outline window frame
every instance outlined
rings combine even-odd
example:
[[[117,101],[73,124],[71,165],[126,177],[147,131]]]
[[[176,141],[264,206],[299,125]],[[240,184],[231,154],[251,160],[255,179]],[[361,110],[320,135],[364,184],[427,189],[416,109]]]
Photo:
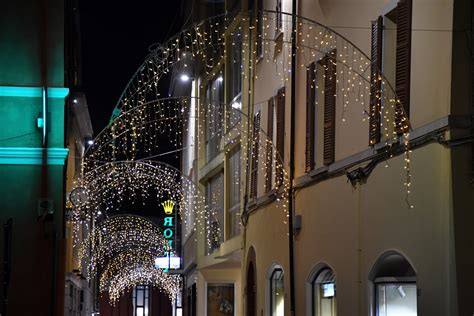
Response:
[[[221,150],[221,145],[220,143],[224,134],[224,113],[225,91],[225,75],[224,71],[220,70],[215,75],[205,82],[204,87],[204,105],[207,115],[205,115],[205,151],[206,163],[218,156]],[[220,85],[221,92],[217,94],[218,99],[217,102],[217,107],[214,107],[216,101],[214,100],[213,87],[214,84]],[[211,125],[209,120],[211,115],[219,118],[217,123],[215,118]],[[217,133],[214,137],[210,136],[212,132]],[[210,105],[213,106],[211,114],[209,107]],[[222,81],[218,79],[222,76]]]
[[[266,275],[265,306],[267,306],[266,311],[266,316],[277,316],[274,314],[273,307],[273,295],[272,291],[273,287],[272,285],[273,279],[273,275],[274,275],[276,271],[281,271],[282,275],[283,283],[283,302],[285,306],[285,297],[284,292],[285,294],[284,273],[285,275],[284,270],[282,266],[276,263],[275,263],[271,265],[271,266],[267,271]]]
[[[221,188],[221,195],[219,199],[220,204],[216,214],[216,219],[222,221],[222,223],[217,222],[218,226],[220,229],[220,235],[218,236],[218,240],[211,240],[211,238],[215,238],[217,236],[212,236],[206,225],[206,231],[205,235],[210,242],[205,242],[205,254],[210,255],[216,251],[224,241],[225,231],[225,201],[224,199],[225,195],[224,188],[225,174],[223,168],[220,169],[206,180],[205,193],[206,203],[211,206],[213,205],[210,201],[212,192],[210,192],[212,187],[211,182],[221,176],[221,185],[216,186]],[[211,218],[211,214],[207,214],[207,219],[210,223],[213,218]],[[213,244],[215,241],[215,245]],[[214,223],[215,221],[211,222]]]
[[[231,45],[227,60],[228,69],[227,73],[230,80],[224,87],[228,89],[227,97],[225,97],[226,103],[225,111],[227,112],[226,119],[226,132],[228,132],[241,122],[242,100],[243,80],[242,76],[243,58],[242,51],[243,43],[242,39],[244,36],[244,30],[241,23],[240,23],[235,26],[227,37]],[[234,110],[233,105],[236,103],[240,103],[240,109]],[[239,43],[237,48],[231,43],[235,43]],[[235,41],[236,37],[240,37],[240,41]],[[237,63],[235,60],[236,58],[240,59]],[[235,65],[241,65],[239,67]]]
[[[407,278],[403,278],[397,277],[399,278],[393,278],[393,280],[382,280],[382,281],[375,279],[373,283],[373,288],[374,292],[372,293],[374,300],[373,308],[373,312],[375,316],[379,316],[380,315],[379,310],[380,309],[379,302],[379,296],[378,285],[410,285],[414,285],[416,290],[417,291],[418,291],[416,279],[414,282],[412,277]],[[416,301],[418,307],[418,298]]]
[[[417,270],[408,257],[396,250],[387,250],[380,255],[375,261],[368,275],[368,296],[369,316],[378,316],[376,291],[377,291],[376,285],[382,283],[390,283],[405,282],[418,284],[417,279]],[[392,270],[389,276],[380,276],[387,274],[386,270],[393,266],[394,257],[398,260],[397,265],[397,269],[403,270],[404,276],[397,276],[392,274],[402,274],[402,272],[398,273]],[[407,265],[402,268],[402,264]],[[391,257],[390,261],[386,260]],[[417,307],[418,305],[418,297],[417,299]],[[418,289],[417,291],[417,298],[418,296]]]
[[[282,268],[274,268],[270,277],[270,315],[273,316],[280,316],[275,314],[274,305],[273,307],[274,301],[274,296],[276,296],[276,294],[274,294],[274,287],[273,289],[274,284],[273,280],[277,281],[281,281],[283,284],[283,301],[284,299],[284,292],[285,294],[284,285],[284,273]],[[278,279],[274,279],[274,275],[278,272],[282,275]]]
[[[319,276],[325,271],[330,271],[334,274],[335,294],[334,296],[336,300],[336,315],[337,313],[337,294],[336,290],[337,286],[337,276],[335,270],[331,266],[324,262],[320,262],[314,266],[306,280],[306,311],[307,315],[313,316],[318,311],[314,309],[317,306],[314,300],[315,295],[314,290],[314,286]],[[322,284],[321,282],[316,284]]]
[[[138,308],[143,308],[143,316],[150,316],[151,314],[151,295],[150,287],[145,285],[138,285],[133,288],[132,295],[132,300],[133,316],[138,316],[137,311]],[[137,301],[138,297],[138,291],[143,292],[143,305],[138,305]],[[147,313],[144,312],[147,311]],[[147,307],[148,309],[145,308]]]
[[[279,37],[283,32],[283,19],[282,0],[276,0],[275,9],[275,39],[279,38]]]
[[[225,280],[227,281],[221,281],[211,282],[209,281],[205,282],[205,313],[207,316],[209,312],[208,299],[208,290],[210,286],[217,287],[232,287],[232,291],[233,295],[232,300],[233,298],[232,304],[233,310],[231,314],[231,315],[235,316],[236,314],[236,294],[237,296],[236,290],[236,286],[234,281],[229,281]]]
[[[229,152],[226,158],[228,171],[226,174],[227,187],[229,188],[226,193],[228,197],[226,202],[227,210],[225,218],[227,218],[225,227],[228,229],[225,240],[232,239],[240,234],[239,219],[237,219],[237,223],[233,222],[234,217],[241,218],[239,213],[241,204],[240,192],[241,180],[242,182],[241,173],[241,148],[240,144],[236,144]],[[231,206],[231,199],[235,192],[232,189],[232,185],[236,185],[230,180],[234,179],[231,168],[232,159],[234,155],[239,158],[236,158],[238,174],[239,179],[237,187],[237,203]],[[234,230],[234,225],[239,228]]]

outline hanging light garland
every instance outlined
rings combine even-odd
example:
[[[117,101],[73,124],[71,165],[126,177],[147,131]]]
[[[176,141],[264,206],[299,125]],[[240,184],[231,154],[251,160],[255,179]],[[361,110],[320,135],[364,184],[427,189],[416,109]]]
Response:
[[[275,206],[283,209],[283,221],[285,229],[288,216],[289,180],[283,161],[266,131],[262,128],[253,136],[247,132],[253,130],[251,117],[255,108],[267,102],[267,98],[256,100],[256,91],[247,91],[253,99],[249,108],[235,109],[206,96],[194,99],[198,105],[196,111],[191,105],[193,100],[189,97],[173,98],[162,98],[157,90],[160,79],[171,71],[186,55],[202,65],[202,77],[216,79],[226,62],[228,37],[238,41],[242,51],[242,65],[249,65],[248,71],[241,70],[243,80],[253,76],[257,82],[258,76],[252,67],[258,58],[273,67],[274,75],[284,86],[291,79],[291,37],[297,36],[297,53],[301,68],[331,53],[331,67],[325,66],[322,76],[330,75],[336,78],[336,98],[341,124],[349,124],[349,114],[355,111],[362,114],[356,120],[368,129],[375,128],[381,131],[383,144],[378,151],[390,158],[401,147],[405,157],[405,188],[407,205],[412,208],[409,198],[411,183],[409,135],[410,123],[395,93],[386,79],[381,75],[377,79],[382,85],[376,96],[380,102],[380,125],[369,127],[371,88],[370,59],[348,40],[336,32],[314,21],[284,13],[282,19],[273,12],[251,15],[241,13],[236,16],[223,15],[206,20],[182,32],[151,52],[127,85],[115,109],[112,121],[97,137],[83,160],[83,176],[77,184],[77,200],[73,210],[73,219],[79,223],[90,223],[93,230],[81,247],[80,254],[88,263],[88,271],[93,274],[99,267],[105,267],[102,290],[107,288],[113,302],[132,284],[147,283],[160,285],[166,278],[149,264],[152,257],[167,249],[162,244],[164,240],[153,225],[135,217],[111,217],[100,223],[102,213],[114,209],[125,199],[145,200],[153,192],[168,196],[180,204],[181,219],[185,220],[190,213],[197,214],[196,221],[185,225],[202,225],[206,232],[216,228],[211,224],[216,216],[217,197],[205,198],[194,184],[174,169],[153,161],[153,157],[160,156],[171,147],[177,152],[183,147],[182,139],[191,119],[197,122],[198,138],[196,142],[199,152],[210,138],[220,139],[217,149],[227,155],[235,142],[240,142],[243,164],[248,167],[254,160],[265,175],[266,183],[275,184]],[[256,146],[261,149],[271,146],[273,159],[268,159],[265,150],[248,150]],[[143,262],[125,258],[132,255],[130,248],[137,249],[135,253]],[[275,22],[281,20],[281,35],[275,36]],[[262,33],[255,37],[255,25],[262,25]],[[292,19],[297,19],[297,31],[292,32]],[[277,184],[278,172],[283,172],[283,179]],[[262,45],[261,55],[257,57],[257,46]],[[165,138],[169,141],[164,147],[160,141]],[[216,116],[216,108],[226,114]],[[208,126],[215,126],[207,136]],[[334,73],[327,72],[334,68]]]
[[[73,231],[76,242],[79,235],[79,230],[82,225],[88,226],[101,220],[111,212],[115,212],[124,203],[138,201],[143,202],[153,194],[159,203],[164,198],[175,201],[178,217],[183,229],[195,231],[197,227],[205,227],[207,232],[212,232],[212,236],[221,236],[221,228],[213,226],[210,219],[215,217],[217,200],[206,202],[206,198],[197,185],[173,166],[162,162],[146,160],[126,161],[103,164],[85,174],[75,185],[77,190],[84,198],[79,202],[74,204],[71,214],[71,219],[74,224]],[[198,230],[199,234],[203,234],[202,230]]]
[[[146,218],[133,215],[119,215],[107,218],[96,226],[82,243],[79,249],[79,269],[82,270],[82,264],[86,262],[87,272],[86,277],[89,279],[95,276],[99,267],[103,267],[107,262],[116,256],[131,249],[137,249],[153,258],[164,256],[168,254],[172,250],[158,227]]]
[[[140,249],[131,249],[119,254],[108,262],[100,275],[99,288],[99,292],[108,292],[110,303],[115,304],[122,294],[136,286],[145,284],[156,287],[163,291],[169,298],[171,302],[174,302],[181,288],[181,277],[176,274],[170,274],[154,266],[154,258],[147,252]]]
[[[260,15],[241,13],[234,17],[223,15],[206,20],[179,34],[151,52],[132,78],[123,93],[114,112],[114,120],[99,136],[87,154],[84,164],[86,169],[92,169],[102,161],[114,161],[123,158],[134,160],[138,156],[145,157],[160,146],[156,142],[160,135],[169,135],[169,141],[177,150],[182,147],[182,126],[187,127],[189,118],[198,120],[201,134],[205,131],[204,124],[218,120],[222,127],[217,129],[216,133],[223,133],[231,127],[223,117],[216,117],[209,108],[217,105],[215,100],[199,99],[200,105],[195,116],[189,114],[191,101],[187,98],[162,99],[157,87],[162,76],[170,72],[186,55],[203,64],[203,77],[213,78],[218,75],[226,59],[226,38],[239,41],[242,48],[242,65],[251,65],[257,57],[274,66],[275,77],[285,83],[290,80],[291,71],[291,36],[297,36],[297,52],[300,62],[299,66],[304,69],[309,62],[319,59],[331,51],[336,52],[331,61],[335,64],[336,88],[336,99],[340,104],[341,122],[345,124],[348,120],[347,114],[352,106],[358,106],[361,114],[360,121],[368,128],[370,89],[371,82],[370,59],[348,40],[336,32],[314,21],[284,13],[280,29],[282,36],[277,40],[274,34],[274,26],[277,19],[275,12],[264,12]],[[411,182],[409,140],[409,120],[393,90],[384,77],[380,74],[381,90],[377,93],[381,103],[380,114],[382,118],[379,128],[384,132],[382,142],[386,144],[379,152],[385,149],[390,155],[399,143],[403,148],[405,158],[407,203],[411,207],[408,198]],[[248,113],[244,111],[240,132],[247,133],[245,127],[249,125]],[[254,36],[255,25],[263,24],[261,35]],[[296,17],[298,27],[296,33],[292,33],[291,22]],[[261,56],[256,56],[259,40],[263,43]],[[243,79],[247,79],[251,73],[242,70]],[[225,104],[222,108],[227,113],[233,111]],[[253,157],[244,157],[246,164]],[[266,102],[254,100],[253,105]],[[402,121],[398,123],[395,117],[402,117]],[[230,36],[238,31],[241,36]]]

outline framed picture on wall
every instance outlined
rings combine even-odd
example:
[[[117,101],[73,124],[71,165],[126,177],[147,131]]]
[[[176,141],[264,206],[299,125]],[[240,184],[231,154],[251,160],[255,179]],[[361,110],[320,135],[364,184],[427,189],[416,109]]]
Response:
[[[211,283],[207,285],[207,316],[225,316],[234,315],[234,284],[215,284]]]

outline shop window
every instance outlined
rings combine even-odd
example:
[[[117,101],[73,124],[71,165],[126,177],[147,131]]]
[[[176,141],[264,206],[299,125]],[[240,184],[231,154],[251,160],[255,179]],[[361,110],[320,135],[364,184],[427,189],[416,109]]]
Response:
[[[284,316],[284,274],[282,268],[275,268],[272,273],[270,279],[270,306],[271,316]]]
[[[417,316],[417,310],[416,283],[394,282],[384,282],[376,284],[377,310],[377,316],[395,316],[397,315],[412,316]]]
[[[329,268],[323,268],[317,275],[313,280],[312,285],[312,316],[336,316],[336,280],[334,272]]]
[[[397,315],[412,316],[417,316],[417,295],[416,274],[413,268],[405,257],[398,253],[394,252],[388,252],[379,259],[372,270],[369,277],[372,282],[373,290],[373,305],[375,316],[395,316]]]
[[[234,315],[234,284],[207,284],[207,316],[225,316]]]
[[[150,305],[150,299],[149,297],[150,291],[148,286],[136,286],[133,291],[133,316],[149,316],[150,314],[149,303]]]

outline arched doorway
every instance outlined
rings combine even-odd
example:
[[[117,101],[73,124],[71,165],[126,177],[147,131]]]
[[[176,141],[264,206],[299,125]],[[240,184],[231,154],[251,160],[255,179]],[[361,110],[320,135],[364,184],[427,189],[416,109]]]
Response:
[[[247,268],[246,291],[246,295],[247,299],[246,306],[246,316],[256,316],[256,303],[257,293],[256,282],[255,259],[255,252],[252,246],[248,252],[247,264]]]

